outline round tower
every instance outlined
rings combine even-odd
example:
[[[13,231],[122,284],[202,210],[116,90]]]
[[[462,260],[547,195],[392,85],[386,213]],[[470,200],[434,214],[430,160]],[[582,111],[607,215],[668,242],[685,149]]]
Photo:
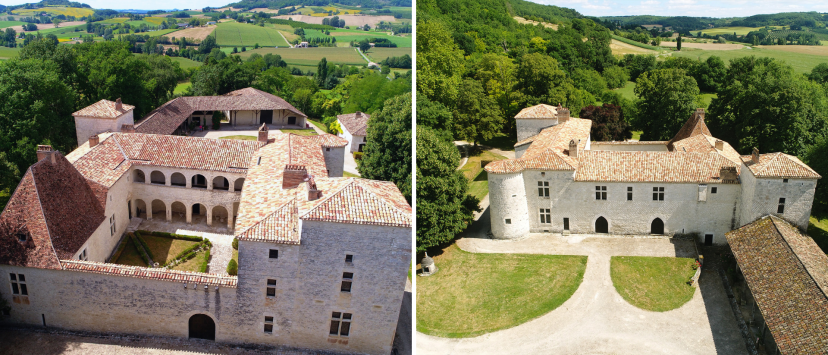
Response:
[[[529,233],[530,227],[527,199],[524,184],[523,176],[521,172],[516,173],[498,174],[489,173],[488,177],[491,226],[491,230],[494,238],[501,239],[510,239],[522,237]]]

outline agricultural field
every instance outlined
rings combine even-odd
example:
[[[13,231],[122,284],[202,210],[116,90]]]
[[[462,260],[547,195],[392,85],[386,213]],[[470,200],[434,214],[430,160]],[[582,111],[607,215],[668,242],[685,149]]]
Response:
[[[203,40],[211,34],[213,33],[217,26],[207,26],[203,27],[188,28],[181,30],[176,31],[175,36],[177,38],[188,38],[194,40]]]
[[[130,21],[130,18],[124,17],[120,17],[122,18],[114,18],[101,21],[98,23],[102,23],[107,24],[107,23],[114,24],[124,23]]]
[[[176,34],[179,30],[177,29],[167,29],[163,30],[158,30],[140,33],[143,35],[147,35],[147,34],[151,37],[157,37],[162,36],[175,37],[173,36],[169,36],[170,34],[175,32]]]
[[[54,24],[36,24],[38,31],[46,35],[47,31],[55,29]],[[81,21],[74,21],[72,22],[68,22],[60,23],[58,29],[61,29],[81,25],[85,26],[85,22]],[[17,26],[10,27],[19,33],[24,32],[21,25]],[[29,32],[35,32],[34,30]]]
[[[215,32],[216,42],[221,46],[252,46],[257,42],[260,46],[269,47],[288,47],[288,44],[274,28],[261,27],[253,25],[234,22],[225,22],[217,25]]]
[[[363,30],[330,30],[330,36],[335,37],[338,44],[343,44],[340,46],[346,46],[351,41],[361,41],[366,38],[384,38],[394,43],[399,47],[412,47],[412,37],[405,37],[389,35],[388,32],[362,31]],[[319,30],[305,29],[306,38],[313,38],[315,37],[324,38],[329,36]]]
[[[712,28],[700,31],[704,34],[713,36],[725,34],[732,34],[735,32],[737,35],[742,36],[746,35],[750,32],[759,30],[765,27],[721,27],[719,28]],[[699,31],[690,31],[695,35]]]
[[[142,19],[144,21],[157,26],[165,22],[166,20],[166,18],[160,17],[146,17]]]
[[[398,20],[390,15],[374,16],[352,15],[345,15],[339,14],[339,18],[345,21],[346,26],[355,27],[353,26],[361,27],[367,24],[373,28],[381,21],[388,22],[394,22]],[[282,15],[278,16],[274,16],[274,18],[282,19],[286,20],[291,19],[294,21],[303,22],[311,24],[321,24],[324,17],[305,15]]]
[[[326,58],[329,63],[353,65],[363,65],[368,63],[352,48],[330,47],[318,47],[314,48],[261,48],[244,52],[238,54],[242,59],[246,59],[255,52],[264,55],[270,53],[280,55],[282,59],[288,64],[294,66],[316,66],[322,58]]]
[[[295,12],[302,15],[306,15],[318,17],[322,17],[329,16],[328,12],[330,11],[334,13],[335,15],[338,10],[340,15],[351,14],[357,14],[361,12],[361,10],[349,9],[339,7],[329,6],[322,7],[312,6],[307,6],[298,10]],[[261,10],[259,9],[254,9],[250,11]],[[277,10],[270,10],[274,12],[277,12]]]
[[[803,73],[810,73],[813,68],[818,64],[828,62],[828,54],[809,54],[790,51],[785,47],[801,47],[799,46],[764,46],[761,48],[745,49],[724,51],[710,50],[698,50],[675,52],[672,53],[673,56],[705,60],[711,56],[718,56],[728,63],[731,59],[754,55],[758,57],[768,57],[784,61],[793,67],[796,72]],[[814,48],[813,51],[825,48],[821,46],[807,46]],[[798,49],[801,51],[807,50],[805,49]]]
[[[682,48],[692,48],[706,50],[716,50],[720,51],[733,50],[737,50],[745,48],[745,45],[740,44],[736,43],[702,43],[682,42]],[[677,48],[677,42],[668,42],[664,41],[666,42],[661,42],[660,46],[665,47]]]
[[[402,47],[395,48],[373,48],[364,53],[373,61],[377,63],[389,57],[399,57],[403,56],[407,54],[413,58],[412,48]]]
[[[17,26],[21,26],[26,23],[25,22],[15,21],[0,21],[0,29],[4,29],[4,28]]]
[[[8,59],[13,58],[19,56],[20,49],[18,48],[14,48],[0,47],[0,59]]]
[[[276,24],[270,24],[270,26],[271,26],[278,31],[290,42],[300,38],[300,36],[295,34],[294,33],[294,28],[288,25]]]
[[[84,8],[79,8],[59,6],[50,6],[46,7],[33,9],[17,9],[12,11],[12,14],[24,16],[36,16],[42,13],[47,13],[55,16],[57,15],[74,16],[78,18],[85,16],[89,16],[94,13],[94,9]]]
[[[179,63],[181,68],[185,70],[192,68],[196,68],[201,66],[204,64],[203,63],[195,61],[192,60],[187,58],[181,57],[171,57],[172,60]]]
[[[658,54],[658,52],[652,50],[646,49],[639,47],[613,39],[612,40],[610,45],[613,55],[638,54],[644,54],[642,55],[651,54]]]

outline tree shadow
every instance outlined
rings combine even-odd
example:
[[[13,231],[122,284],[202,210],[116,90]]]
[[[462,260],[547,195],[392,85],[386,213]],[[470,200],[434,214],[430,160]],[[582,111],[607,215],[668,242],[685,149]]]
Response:
[[[412,354],[413,345],[412,344],[412,326],[413,322],[412,311],[412,291],[405,291],[404,294],[400,310],[399,317],[392,349],[392,355]]]

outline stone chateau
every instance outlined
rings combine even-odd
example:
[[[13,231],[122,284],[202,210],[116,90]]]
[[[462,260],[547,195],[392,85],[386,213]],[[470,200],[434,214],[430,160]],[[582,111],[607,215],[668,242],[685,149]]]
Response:
[[[591,233],[672,235],[678,233],[698,233],[704,244],[726,244],[725,234],[769,214],[778,216],[803,229],[807,228],[817,181],[821,176],[795,157],[782,153],[761,154],[755,148],[752,155],[741,156],[728,143],[713,137],[704,122],[704,109],[697,109],[670,141],[626,142],[599,142],[590,140],[591,120],[570,117],[569,110],[560,106],[538,105],[522,110],[516,117],[518,141],[515,145],[515,159],[496,161],[485,166],[489,176],[491,231],[495,238],[518,238],[530,233]]]
[[[303,124],[305,115],[275,96],[249,88],[216,98],[178,98],[161,107],[134,126],[131,105],[103,100],[76,113],[79,147],[67,154],[39,145],[36,162],[27,170],[0,217],[0,224],[13,233],[0,238],[0,247],[8,251],[0,261],[0,276],[9,286],[0,287],[0,296],[10,303],[11,311],[0,322],[95,332],[206,338],[229,343],[246,343],[316,349],[335,352],[381,354],[391,352],[411,256],[411,208],[393,183],[342,177],[346,140],[332,135],[306,136],[269,132],[267,123]],[[137,218],[208,224],[225,223],[238,240],[238,276],[119,265],[108,262],[127,229]],[[213,110],[225,111],[232,124],[262,124],[256,141],[226,140],[167,135],[180,130],[188,122],[211,114]]]

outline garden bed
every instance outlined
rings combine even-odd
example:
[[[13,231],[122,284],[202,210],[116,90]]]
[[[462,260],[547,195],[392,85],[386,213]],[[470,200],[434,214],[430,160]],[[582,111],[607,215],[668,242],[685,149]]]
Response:
[[[212,245],[210,241],[201,237],[182,235],[160,232],[152,232],[140,230],[133,233],[128,233],[122,241],[112,258],[116,264],[150,267],[162,267],[175,270],[206,272]]]

